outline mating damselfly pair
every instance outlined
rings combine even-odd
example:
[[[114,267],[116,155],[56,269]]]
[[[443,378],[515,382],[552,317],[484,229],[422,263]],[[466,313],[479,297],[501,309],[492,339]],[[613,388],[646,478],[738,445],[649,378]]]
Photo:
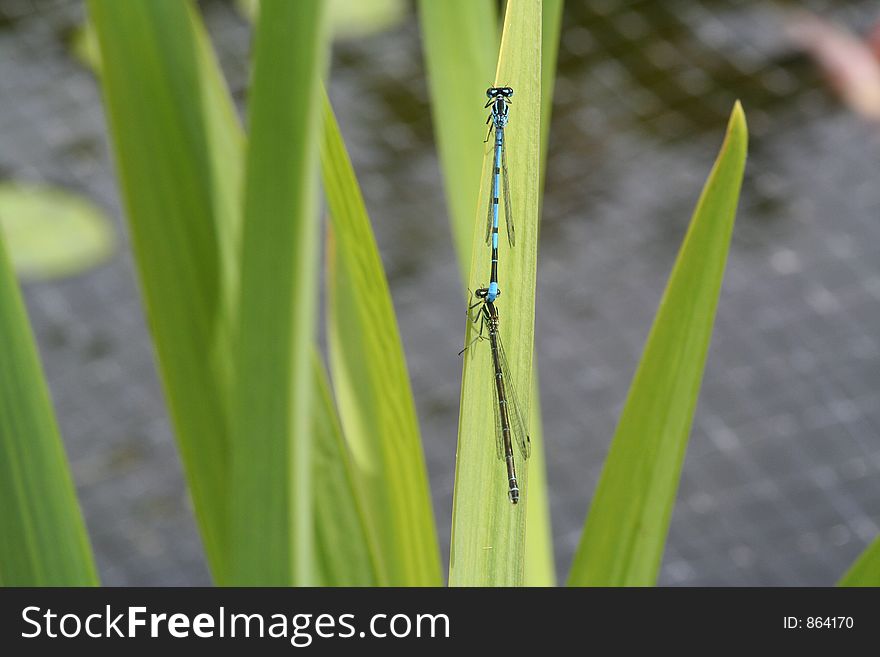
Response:
[[[501,293],[498,281],[499,249],[499,204],[503,193],[505,221],[509,245],[515,245],[515,231],[510,200],[510,193],[506,159],[505,130],[509,117],[513,89],[509,87],[490,87],[487,91],[488,101],[484,107],[492,109],[487,121],[489,128],[486,143],[495,134],[490,179],[490,193],[487,216],[486,241],[491,243],[491,266],[489,286],[477,289],[474,293],[478,300],[469,306],[468,312],[477,311],[471,321],[480,325],[479,333],[473,341],[487,339],[490,346],[494,378],[496,443],[498,458],[506,463],[508,481],[508,497],[513,504],[518,504],[520,497],[519,480],[517,474],[514,450],[515,444],[524,462],[529,457],[530,447],[527,424],[518,402],[499,330],[500,321],[496,302]]]

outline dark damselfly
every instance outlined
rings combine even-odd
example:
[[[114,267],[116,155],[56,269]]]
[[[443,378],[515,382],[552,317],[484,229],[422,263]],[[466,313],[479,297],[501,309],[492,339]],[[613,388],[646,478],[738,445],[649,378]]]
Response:
[[[513,444],[515,444],[523,460],[528,460],[530,453],[530,441],[527,431],[527,424],[518,401],[506,356],[499,332],[499,314],[494,302],[488,299],[488,288],[480,288],[474,293],[478,300],[469,307],[469,313],[477,309],[473,322],[480,322],[479,333],[470,344],[480,340],[488,340],[490,347],[493,367],[496,407],[495,411],[496,447],[498,459],[505,462],[508,476],[508,495],[511,503],[518,504],[520,494]],[[487,336],[482,335],[485,329]]]

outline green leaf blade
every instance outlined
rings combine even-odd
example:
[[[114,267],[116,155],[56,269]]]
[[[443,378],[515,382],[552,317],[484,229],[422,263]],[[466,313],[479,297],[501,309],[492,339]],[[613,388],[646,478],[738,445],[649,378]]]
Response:
[[[376,586],[387,581],[380,564],[375,538],[371,535],[363,508],[363,502],[356,489],[354,469],[342,431],[323,364],[316,351],[313,358],[314,366],[315,390],[312,422],[314,442],[313,457],[316,517],[315,524],[317,584],[324,586]]]
[[[79,507],[24,305],[0,235],[0,501],[0,586],[95,586],[98,581],[88,538]]]
[[[316,200],[320,81],[327,51],[322,2],[315,0],[300,1],[262,0],[255,39],[253,80],[249,108],[249,147],[247,156],[236,378],[232,427],[233,434],[231,536],[231,582],[241,585],[308,585],[314,573],[309,420],[312,386],[310,362],[315,327],[317,228]]]
[[[847,587],[880,587],[880,536],[869,545],[838,582],[836,586]]]
[[[704,187],[662,299],[631,387],[591,507],[568,580],[571,586],[642,586],[655,585],[708,351],[741,185],[747,150],[747,129],[741,105],[735,104],[723,146]]]
[[[441,3],[423,0],[419,3],[419,16],[431,92],[432,112],[457,255],[463,276],[467,278],[472,244],[473,218],[482,178],[479,167],[486,130],[485,91],[492,77],[492,65],[497,57],[495,4],[459,0]],[[533,474],[527,508],[528,526],[524,584],[532,586],[548,586],[554,583],[555,575],[541,431],[541,417],[537,386],[533,381],[530,426],[532,454],[530,470]],[[542,180],[546,162],[546,150],[562,9],[562,0],[545,0],[542,4],[542,115]]]
[[[189,1],[163,0],[145,3],[120,3],[113,0],[89,0],[88,12],[100,45],[100,73],[122,195],[131,232],[140,283],[158,359],[159,369],[206,552],[215,581],[225,583],[228,563],[228,502],[229,448],[228,403],[232,372],[232,311],[237,283],[237,229],[240,219],[242,134],[206,35]]]
[[[227,538],[229,446],[227,409],[217,404],[204,410],[211,412],[202,416],[202,405],[231,397],[233,354],[229,325],[235,321],[239,272],[238,247],[240,243],[244,138],[226,85],[197,14],[189,10],[188,24],[181,21],[183,2],[155,3],[161,20],[154,20],[143,8],[91,7],[113,55],[112,78],[103,80],[122,184],[135,241],[135,252],[152,326],[174,323],[164,331],[153,334],[177,435],[214,577],[218,583],[229,582],[219,563],[227,559],[228,544],[211,540],[211,536]],[[316,397],[311,409],[317,444],[314,456],[317,553],[320,557],[320,583],[369,583],[354,565],[366,563],[355,555],[366,543],[353,537],[352,511],[335,498],[321,492],[346,488],[344,454],[339,452],[333,427],[338,425],[335,408],[322,397],[322,368],[315,368]],[[216,235],[216,255],[222,267],[222,285],[216,288],[218,311],[211,323],[192,323],[175,298],[165,297],[157,278],[165,268],[185,266],[198,270],[214,262],[213,258],[202,261],[194,230],[186,230],[189,239],[174,250],[164,240],[187,222],[203,221],[207,213]],[[187,67],[156,59],[140,40],[129,40],[124,35],[132,31],[159,45],[166,29],[187,30],[198,60],[197,93],[171,94],[174,101],[159,114],[133,99],[137,84],[155,85],[153,66],[160,66],[159,80],[171,85],[175,76],[186,74]],[[203,194],[178,183],[187,176],[171,176],[175,186],[168,190],[155,171],[203,160],[199,153],[185,154],[181,165],[172,145],[145,136],[136,126],[149,126],[147,134],[161,133],[167,120],[187,127],[178,130],[205,134],[188,135],[182,142],[190,148],[203,143],[207,151],[208,166],[201,167],[199,178],[206,186]],[[210,209],[194,214],[175,213],[173,199],[181,197],[180,206],[192,207],[193,202],[185,198],[197,193],[213,199]],[[348,533],[345,555],[325,549],[320,539],[339,535]],[[205,294],[214,275],[213,269],[205,271],[201,290],[185,289],[188,295]],[[182,368],[188,352],[199,356],[198,361]],[[185,118],[201,103],[201,118]],[[96,50],[95,70],[100,71],[100,53]],[[212,490],[214,495],[199,495],[197,490]],[[88,29],[97,44],[98,30]],[[136,72],[131,78],[124,75],[125,69]],[[183,261],[170,259],[180,253]]]
[[[533,368],[531,414],[529,432],[531,444],[531,455],[529,459],[529,490],[526,503],[526,534],[524,576],[523,585],[531,587],[547,587],[556,585],[555,555],[553,550],[551,520],[548,496],[547,473],[541,422],[540,402],[537,366]]]
[[[527,499],[527,517],[524,586],[553,586],[556,582],[556,575],[545,461],[537,365],[533,365],[532,396],[532,408],[529,428],[532,448],[529,470],[531,477],[529,495]],[[553,95],[562,18],[563,0],[542,0],[541,112],[541,177],[540,190],[543,197]]]
[[[419,0],[418,10],[426,67],[434,110],[432,114],[455,244],[463,277],[467,276],[468,257],[472,246],[474,208],[479,197],[481,174],[480,166],[486,129],[485,92],[492,79],[498,51],[497,19],[495,4],[492,0]]]
[[[381,261],[358,185],[329,103],[325,101],[322,173],[332,226],[328,250],[328,339],[332,375],[345,436],[351,451],[357,492],[361,496],[370,536],[375,542],[382,585],[407,586],[435,586],[441,583],[439,551],[418,424],[397,323]]]
[[[542,11],[542,71],[541,75],[542,93],[542,156],[541,160],[542,170],[541,189],[543,193],[547,154],[549,139],[558,55],[564,0],[543,0]]]
[[[541,2],[534,0],[511,0],[507,6],[495,84],[513,86],[517,97],[506,132],[511,200],[516,215],[517,247],[507,249],[506,238],[500,239],[504,248],[500,256],[500,283],[504,294],[499,301],[500,330],[513,378],[508,384],[517,390],[523,413],[528,419],[534,332],[534,303],[537,248],[541,126]],[[496,410],[490,354],[484,345],[475,344],[464,355],[450,563],[450,586],[520,586],[524,580],[525,520],[529,489],[527,463],[519,463],[521,502],[515,506],[508,501],[505,467],[496,458],[493,414]],[[488,284],[490,250],[485,243],[485,216],[479,216],[471,225],[472,257],[468,281],[471,290]],[[489,144],[484,153],[480,208],[484,208],[489,194],[488,178],[492,150]],[[466,345],[476,334],[477,328],[468,323]]]

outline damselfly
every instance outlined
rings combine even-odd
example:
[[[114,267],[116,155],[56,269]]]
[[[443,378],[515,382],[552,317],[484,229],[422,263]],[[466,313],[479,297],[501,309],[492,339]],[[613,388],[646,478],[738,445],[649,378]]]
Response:
[[[499,332],[499,315],[494,303],[488,299],[488,288],[480,288],[475,293],[479,300],[469,307],[469,312],[479,307],[473,323],[480,321],[479,333],[472,343],[478,340],[487,339],[483,335],[484,328],[487,330],[493,365],[494,385],[496,404],[495,420],[497,457],[506,463],[508,481],[508,495],[511,502],[517,505],[520,495],[513,447],[514,443],[525,462],[530,456],[530,440],[526,429],[527,425],[518,402],[504,349]]]
[[[491,194],[488,206],[486,238],[487,243],[491,237],[492,251],[491,274],[486,300],[493,303],[500,294],[498,283],[498,272],[499,192],[503,190],[505,218],[509,244],[513,246],[515,242],[514,226],[511,213],[509,185],[506,161],[506,152],[504,140],[504,130],[509,118],[509,107],[514,90],[509,87],[490,87],[487,91],[488,100],[485,107],[491,107],[491,112],[487,120],[489,128],[486,140],[487,143],[494,129],[495,134],[494,149],[490,178]]]

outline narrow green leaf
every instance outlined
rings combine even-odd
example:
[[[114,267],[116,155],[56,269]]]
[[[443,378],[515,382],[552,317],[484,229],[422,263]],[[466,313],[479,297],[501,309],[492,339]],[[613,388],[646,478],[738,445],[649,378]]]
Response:
[[[231,544],[231,582],[240,585],[308,585],[313,575],[312,504],[309,420],[312,387],[310,361],[315,329],[317,229],[318,219],[315,207],[320,82],[327,51],[322,4],[319,0],[262,0],[255,37],[253,81],[249,103],[249,147],[247,156],[242,253],[240,314],[233,421]]]
[[[541,144],[542,180],[541,187],[543,192],[543,185],[551,121],[553,96],[555,84],[559,42],[560,38],[564,0],[543,0],[541,80],[542,86],[542,109]]]
[[[864,551],[836,585],[843,587],[880,587],[880,537],[877,537]]]
[[[80,511],[24,305],[0,234],[0,501],[0,586],[89,586],[99,584],[88,539]]]
[[[315,523],[315,551],[318,576],[316,584],[326,586],[374,586],[386,581],[381,571],[375,539],[370,536],[361,498],[355,492],[355,472],[336,412],[325,370],[319,355],[313,352],[313,368],[316,387],[313,402],[312,426],[314,442],[313,457],[313,478],[316,514]]]
[[[533,373],[531,389],[531,415],[529,428],[531,444],[531,455],[529,461],[529,493],[526,499],[526,532],[524,585],[534,587],[554,586],[556,582],[555,560],[553,548],[550,511],[548,498],[547,477],[541,421],[540,399],[537,367],[533,365]]]
[[[480,166],[486,132],[485,92],[492,78],[497,58],[498,44],[496,6],[494,0],[419,0],[419,15],[424,54],[433,107],[432,115],[443,174],[450,217],[463,278],[467,277],[468,258],[472,245],[474,212],[480,191],[481,171]]]
[[[527,503],[526,543],[524,585],[529,586],[551,586],[555,584],[556,578],[546,472],[537,367],[533,364],[532,397],[530,432],[532,451],[529,470],[531,475],[530,490]],[[541,113],[541,176],[540,191],[543,198],[553,93],[555,82],[558,47],[562,18],[563,0],[543,0],[542,6]]]
[[[631,387],[595,494],[569,578],[570,586],[607,585],[648,586],[656,582],[692,421],[697,402],[737,206],[747,152],[747,127],[740,103],[733,108],[724,143],[703,190],[662,299]]]
[[[89,0],[89,13],[100,43],[102,85],[143,295],[157,352],[160,371],[207,556],[216,581],[224,584],[227,565],[229,445],[227,405],[232,372],[231,315],[237,282],[237,227],[240,214],[242,138],[229,97],[204,31],[190,3],[171,0],[120,3],[115,0]]]
[[[327,330],[332,374],[341,418],[354,463],[357,489],[361,496],[371,535],[377,542],[383,584],[399,586],[440,585],[441,571],[434,521],[416,414],[392,303],[378,250],[358,185],[329,103],[325,101],[322,159],[323,182],[332,220],[327,262],[328,312]]]
[[[500,320],[500,330],[511,371],[511,386],[516,389],[524,416],[529,417],[534,328],[534,306],[540,161],[541,59],[541,4],[539,0],[512,0],[508,1],[495,84],[513,86],[517,96],[505,134],[511,198],[516,220],[516,248],[509,248],[503,236],[500,260],[500,284],[504,294],[497,304]],[[527,463],[520,464],[521,503],[515,506],[508,501],[505,468],[496,458],[495,441],[493,376],[489,348],[475,343],[464,356],[450,563],[450,585],[522,585],[525,538],[525,512],[529,490]],[[481,209],[472,227],[472,255],[469,280],[471,290],[488,284],[490,251],[485,242],[485,212]],[[487,208],[492,147],[487,143],[484,154],[480,208]],[[476,336],[477,327],[468,322],[466,344]]]

